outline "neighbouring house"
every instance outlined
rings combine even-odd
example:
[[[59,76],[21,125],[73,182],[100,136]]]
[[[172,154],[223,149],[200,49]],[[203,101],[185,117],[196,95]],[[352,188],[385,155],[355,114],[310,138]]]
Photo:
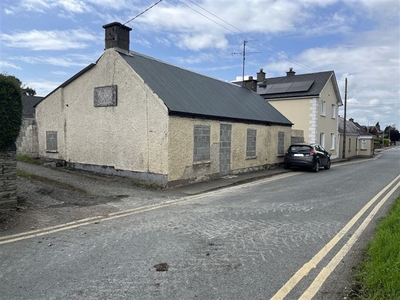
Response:
[[[330,71],[297,75],[291,67],[286,76],[270,78],[266,78],[266,73],[261,69],[257,74],[257,78],[245,78],[244,82],[236,81],[235,84],[241,84],[255,91],[259,94],[294,124],[292,128],[304,131],[304,142],[319,143],[330,152],[333,158],[337,158],[339,154],[338,123],[338,108],[343,105],[336,79],[334,71]]]
[[[105,30],[105,51],[99,59],[62,84],[43,99],[36,107],[36,119],[38,127],[39,157],[52,160],[62,160],[71,166],[80,169],[128,177],[162,186],[170,186],[199,181],[226,175],[275,167],[282,163],[285,148],[289,146],[292,123],[257,93],[230,83],[207,77],[129,50],[129,27],[114,22],[103,26]]]
[[[23,120],[19,136],[16,142],[17,146],[17,155],[26,155],[32,157],[38,157],[38,139],[37,128],[35,118],[35,107],[44,97],[33,96],[23,95],[21,99],[23,106]]]
[[[342,158],[373,157],[374,153],[374,135],[365,131],[363,127],[356,122],[351,117],[348,121],[344,122],[344,118],[339,117],[339,123],[338,128],[340,139],[340,147],[341,151],[340,156]],[[344,143],[344,132],[345,132],[346,141]],[[344,131],[345,126],[346,126],[346,131]]]
[[[365,131],[374,135],[374,138],[378,138],[377,139],[381,138],[381,131],[375,126],[364,126],[366,125],[362,126]]]

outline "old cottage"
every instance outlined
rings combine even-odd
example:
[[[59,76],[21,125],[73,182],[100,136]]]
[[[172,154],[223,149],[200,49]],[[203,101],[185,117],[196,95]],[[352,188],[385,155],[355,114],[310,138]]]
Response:
[[[163,186],[168,186],[213,178],[225,175],[274,167],[282,162],[282,152],[290,143],[292,123],[259,95],[251,90],[195,73],[129,50],[129,28],[117,22],[105,25],[105,52],[96,63],[90,65],[61,85],[43,99],[36,107],[36,118],[38,129],[39,154],[42,158],[65,161],[75,168],[129,177]]]

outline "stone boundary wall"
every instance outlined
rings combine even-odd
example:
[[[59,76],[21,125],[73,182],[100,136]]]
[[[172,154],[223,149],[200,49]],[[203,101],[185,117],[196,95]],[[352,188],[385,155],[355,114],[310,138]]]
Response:
[[[16,155],[16,151],[5,151],[0,153],[0,208],[9,208],[17,206],[17,177],[16,170],[17,166]]]

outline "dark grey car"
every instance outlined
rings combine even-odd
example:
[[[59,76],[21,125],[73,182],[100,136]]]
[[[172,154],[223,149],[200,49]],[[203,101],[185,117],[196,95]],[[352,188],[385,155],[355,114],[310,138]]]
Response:
[[[326,169],[330,169],[331,163],[330,159],[330,155],[321,145],[312,143],[313,144],[299,143],[290,145],[285,154],[284,161],[284,166],[286,169],[293,168],[307,168],[312,170],[318,172],[321,167],[323,167]]]

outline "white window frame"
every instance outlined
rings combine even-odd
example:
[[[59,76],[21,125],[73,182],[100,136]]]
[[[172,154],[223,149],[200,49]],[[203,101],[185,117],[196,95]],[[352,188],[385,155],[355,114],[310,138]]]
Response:
[[[321,116],[326,116],[326,101],[322,100],[321,101]]]
[[[336,140],[335,135],[334,133],[331,133],[331,139],[330,143],[331,141],[330,149],[333,150],[335,149],[335,144]]]
[[[320,133],[320,143],[319,143],[324,149],[325,147],[325,133]]]
[[[333,103],[331,107],[332,107],[331,117],[332,119],[336,119],[336,105],[334,104]]]
[[[361,143],[360,148],[362,150],[367,150],[367,143],[366,139],[361,139]]]

